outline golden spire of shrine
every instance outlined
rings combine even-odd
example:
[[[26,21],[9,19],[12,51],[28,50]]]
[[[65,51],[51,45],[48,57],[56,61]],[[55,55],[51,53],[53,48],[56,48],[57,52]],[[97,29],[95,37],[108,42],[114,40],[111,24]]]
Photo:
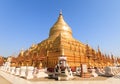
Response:
[[[72,37],[72,31],[70,27],[68,25],[64,20],[62,13],[62,12],[61,10],[58,18],[58,19],[55,24],[54,24],[50,30],[49,37],[55,38],[55,37],[59,36],[59,35],[61,32],[63,36],[71,38],[69,37]]]

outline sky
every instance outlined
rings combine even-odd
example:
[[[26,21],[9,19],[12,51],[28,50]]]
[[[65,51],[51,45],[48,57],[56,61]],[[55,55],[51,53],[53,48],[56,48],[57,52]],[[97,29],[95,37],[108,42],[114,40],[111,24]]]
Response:
[[[90,46],[96,50],[97,50],[98,46],[99,46],[102,52],[102,53],[111,54],[115,55],[120,57],[120,4],[120,0],[0,0],[0,55],[5,57],[13,55],[17,56],[21,49],[27,50],[32,44],[36,44],[39,43],[47,38],[48,38],[50,29],[56,21],[59,15],[60,10],[62,10],[63,15],[64,19],[68,24],[71,28],[73,32],[73,37],[85,44],[88,43],[89,45]]]

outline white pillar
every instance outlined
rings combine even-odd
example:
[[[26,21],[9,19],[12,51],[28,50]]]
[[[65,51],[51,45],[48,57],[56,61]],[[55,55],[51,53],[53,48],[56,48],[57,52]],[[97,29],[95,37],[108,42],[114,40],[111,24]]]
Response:
[[[33,79],[34,78],[33,74],[34,68],[33,66],[28,66],[27,69],[26,74],[26,78],[29,79]]]
[[[10,74],[15,74],[15,67],[10,67]]]
[[[20,77],[26,77],[26,66],[21,66],[20,69]]]
[[[16,68],[15,71],[15,75],[20,75],[20,68]]]

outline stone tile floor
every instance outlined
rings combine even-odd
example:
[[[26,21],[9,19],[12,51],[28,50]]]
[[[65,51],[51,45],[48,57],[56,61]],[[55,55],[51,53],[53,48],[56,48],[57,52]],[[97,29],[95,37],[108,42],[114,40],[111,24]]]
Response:
[[[10,82],[1,76],[0,77],[0,84],[12,84]]]
[[[87,78],[82,78],[76,77],[76,79],[68,81],[62,81],[50,80],[44,79],[46,80],[37,79],[27,80],[23,78],[20,78],[20,77],[9,74],[2,71],[0,71],[0,75],[10,82],[12,83],[10,84],[57,84],[55,83],[60,84],[64,84],[62,83],[69,84],[120,84],[120,73],[113,77],[107,77],[109,78],[104,77],[100,77],[92,78],[88,79],[90,78],[85,79]]]

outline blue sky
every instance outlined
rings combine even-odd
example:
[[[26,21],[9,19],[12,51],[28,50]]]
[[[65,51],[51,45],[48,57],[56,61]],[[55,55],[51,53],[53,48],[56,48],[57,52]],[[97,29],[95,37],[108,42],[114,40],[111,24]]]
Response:
[[[97,49],[98,44],[100,48],[103,53],[109,54],[113,53],[115,56],[119,56],[120,57],[120,10],[120,0],[0,0],[0,55],[4,56],[17,55],[17,54],[22,48],[25,49],[29,48],[32,44],[36,44],[47,38],[49,34],[49,31],[52,26],[56,21],[59,14],[59,11],[62,10],[65,21],[67,22],[72,29],[74,38],[75,38],[84,43],[88,43],[89,45],[95,49]]]

